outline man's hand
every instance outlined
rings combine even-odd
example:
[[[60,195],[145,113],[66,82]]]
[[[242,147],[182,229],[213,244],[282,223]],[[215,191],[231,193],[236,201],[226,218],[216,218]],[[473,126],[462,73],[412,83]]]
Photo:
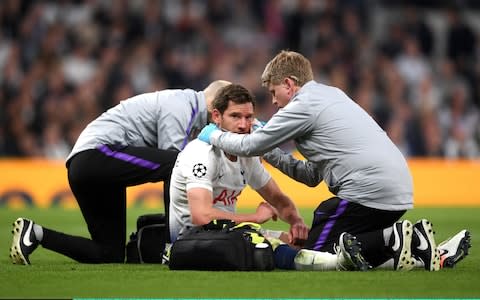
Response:
[[[255,118],[253,122],[252,123],[252,128],[251,132],[255,131],[260,128],[263,128],[265,126],[266,122],[262,121],[259,120]]]
[[[198,136],[198,139],[206,143],[210,144],[210,138],[212,134],[216,131],[219,131],[219,129],[215,124],[211,123],[210,123],[202,129]]]
[[[269,204],[265,202],[261,202],[263,203],[260,203],[256,210],[255,214],[257,219],[256,223],[262,224],[271,219],[275,221],[277,220],[277,214],[275,209]]]
[[[307,241],[309,229],[302,219],[299,219],[298,221],[292,224],[291,225],[290,230],[288,235],[289,237],[289,244],[293,244],[292,245],[301,247],[305,243],[306,239]]]

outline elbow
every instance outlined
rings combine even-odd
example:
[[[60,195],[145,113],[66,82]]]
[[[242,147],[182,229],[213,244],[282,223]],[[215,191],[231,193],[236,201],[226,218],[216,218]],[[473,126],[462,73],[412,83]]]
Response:
[[[318,186],[318,185],[322,180],[322,178],[321,178],[315,174],[309,174],[312,176],[307,176],[307,178],[305,178],[303,183],[309,187],[314,187]]]
[[[315,187],[321,182],[316,180],[315,180],[312,178],[308,178],[296,177],[295,180],[309,187]]]
[[[209,215],[200,213],[198,214],[193,214],[191,215],[191,219],[193,224],[199,226],[207,224],[211,221],[212,221],[212,219]]]
[[[320,183],[318,182],[309,181],[304,183],[309,187],[315,187]]]

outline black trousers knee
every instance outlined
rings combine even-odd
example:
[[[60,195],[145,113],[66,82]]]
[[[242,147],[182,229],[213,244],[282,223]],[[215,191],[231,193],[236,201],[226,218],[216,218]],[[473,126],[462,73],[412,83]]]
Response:
[[[173,150],[161,150],[153,148],[128,146],[120,148],[108,145],[103,145],[94,149],[81,152],[74,156],[68,163],[68,178],[71,189],[77,201],[87,225],[92,240],[57,233],[51,230],[46,229],[42,243],[44,247],[66,255],[78,261],[90,263],[123,262],[125,255],[126,231],[126,187],[152,182],[167,181],[167,185],[164,189],[164,205],[166,214],[168,214],[169,198],[168,183],[178,152]]]
[[[338,239],[343,232],[348,232],[356,236],[358,240],[362,243],[362,253],[369,262],[374,266],[382,263],[389,258],[390,253],[385,246],[383,235],[383,229],[392,226],[406,211],[391,211],[375,209],[341,199],[337,197],[333,197],[323,202],[315,209],[311,229],[305,247],[311,249],[319,251],[334,252],[334,244],[338,244]]]

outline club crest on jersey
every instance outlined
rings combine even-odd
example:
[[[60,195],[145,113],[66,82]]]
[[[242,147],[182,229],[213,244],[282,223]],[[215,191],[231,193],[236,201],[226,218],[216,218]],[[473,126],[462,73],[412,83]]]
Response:
[[[204,164],[200,163],[194,164],[192,172],[195,177],[200,178],[204,177],[205,176],[207,172],[207,168]]]

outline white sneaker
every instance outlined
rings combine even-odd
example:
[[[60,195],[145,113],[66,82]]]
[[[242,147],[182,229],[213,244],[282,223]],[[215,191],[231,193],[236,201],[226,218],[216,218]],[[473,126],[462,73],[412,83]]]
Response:
[[[468,255],[469,248],[471,247],[471,239],[469,231],[463,230],[439,244],[437,248],[439,249],[440,253],[440,264],[442,268],[452,268],[460,261]]]
[[[356,237],[346,232],[345,232],[340,235],[339,241],[339,245],[334,247],[335,251],[337,255],[337,264],[336,269],[340,271],[346,270],[353,271],[366,271],[372,268],[370,265],[364,258],[361,254],[361,243],[357,241]]]

